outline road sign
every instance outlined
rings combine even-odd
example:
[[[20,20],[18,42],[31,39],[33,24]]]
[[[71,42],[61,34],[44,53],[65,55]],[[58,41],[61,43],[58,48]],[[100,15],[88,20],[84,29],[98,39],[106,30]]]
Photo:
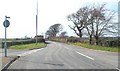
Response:
[[[7,57],[7,41],[6,43],[7,39],[6,41],[7,37],[6,39],[7,31],[7,26],[8,28],[10,24],[9,20],[6,19],[11,17],[5,16],[5,22],[4,20],[3,25],[5,28],[5,41],[4,45],[5,53],[5,57]]]
[[[4,27],[7,27],[5,28],[9,27],[10,23],[9,20],[5,20],[3,23]]]

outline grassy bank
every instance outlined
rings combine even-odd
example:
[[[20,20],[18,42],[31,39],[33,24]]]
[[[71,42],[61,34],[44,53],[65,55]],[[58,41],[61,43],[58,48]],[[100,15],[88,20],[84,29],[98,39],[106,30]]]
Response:
[[[9,49],[21,49],[19,50],[27,49],[25,50],[30,49],[35,49],[45,47],[47,45],[44,43],[37,43],[37,46],[36,43],[31,43],[33,44],[28,44],[18,45],[10,46]]]
[[[69,43],[76,46],[79,46],[91,49],[101,50],[105,51],[118,52],[118,47],[109,47],[99,46],[86,44],[78,43]],[[119,50],[119,52],[120,52],[120,51]]]

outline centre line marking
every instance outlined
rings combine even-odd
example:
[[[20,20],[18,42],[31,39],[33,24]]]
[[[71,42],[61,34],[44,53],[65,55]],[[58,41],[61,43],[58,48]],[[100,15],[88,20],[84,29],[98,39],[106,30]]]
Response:
[[[94,60],[94,58],[88,56],[76,51],[78,54],[79,54],[92,60]]]

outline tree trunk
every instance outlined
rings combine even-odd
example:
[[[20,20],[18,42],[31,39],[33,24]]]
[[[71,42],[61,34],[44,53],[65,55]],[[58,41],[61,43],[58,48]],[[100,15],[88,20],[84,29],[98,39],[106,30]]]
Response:
[[[79,37],[82,38],[82,32],[83,31],[79,30]]]
[[[100,37],[96,36],[96,45],[100,44],[99,43],[99,38]]]
[[[92,35],[90,35],[89,42],[91,45],[92,43]]]

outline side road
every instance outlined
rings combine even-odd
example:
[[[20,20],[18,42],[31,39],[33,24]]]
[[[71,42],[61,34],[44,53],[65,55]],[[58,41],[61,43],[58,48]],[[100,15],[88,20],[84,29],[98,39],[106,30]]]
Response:
[[[16,58],[17,58],[17,55],[20,54],[25,53],[23,52],[31,51],[29,50],[19,50],[7,49],[7,57],[4,57],[5,53],[4,55],[4,49],[1,49],[0,47],[0,70],[1,70],[10,62]]]
[[[3,69],[7,68],[13,61],[14,63],[14,59],[15,60],[21,56],[35,52],[36,52],[41,48],[46,47],[46,44],[44,43],[38,43],[36,46],[36,43],[32,43],[34,44],[19,45],[14,47],[13,45],[14,48],[12,49],[7,49],[7,57],[5,57],[5,54],[4,49],[0,48],[0,65],[1,63],[0,67],[1,65],[0,70]],[[18,49],[21,48],[23,49]],[[12,48],[12,47],[11,46],[11,48]]]

